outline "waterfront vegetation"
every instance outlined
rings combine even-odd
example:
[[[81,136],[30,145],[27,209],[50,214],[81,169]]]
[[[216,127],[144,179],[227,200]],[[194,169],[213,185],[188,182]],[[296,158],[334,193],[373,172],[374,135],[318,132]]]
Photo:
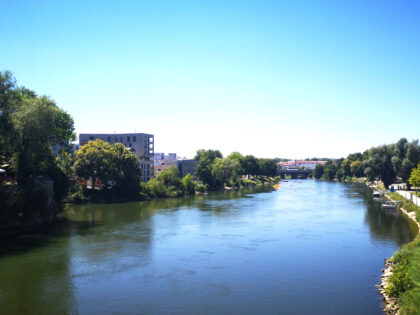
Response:
[[[57,106],[54,101],[44,96],[38,96],[35,92],[23,87],[19,87],[10,72],[0,72],[0,166],[3,170],[1,175],[0,196],[0,231],[18,231],[52,222],[56,214],[62,207],[62,202],[68,188],[68,178],[55,161],[51,147],[59,145],[65,150],[70,148],[69,144],[75,137],[72,118]]]
[[[393,255],[392,260],[395,266],[392,275],[388,278],[389,284],[385,290],[391,296],[397,297],[400,308],[400,314],[404,315],[415,314],[420,314],[420,237],[418,232],[416,239],[410,243],[406,244]],[[420,224],[420,207],[416,205],[399,194],[395,192],[388,193],[388,195],[391,199],[400,202],[400,207],[408,212],[414,212],[417,214],[415,218]]]

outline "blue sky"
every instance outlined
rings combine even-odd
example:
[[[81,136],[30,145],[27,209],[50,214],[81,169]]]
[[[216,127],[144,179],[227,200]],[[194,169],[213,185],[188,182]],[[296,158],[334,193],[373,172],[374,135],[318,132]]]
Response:
[[[400,138],[417,139],[420,134],[420,4],[415,1],[149,1],[33,1],[10,1],[2,3],[0,11],[0,69],[12,71],[20,84],[49,96],[75,118],[76,132],[147,132],[155,135],[156,152],[176,152],[182,156],[192,157],[195,151],[202,148],[220,149],[224,154],[236,151],[261,157],[278,157],[299,158],[317,156],[339,157],[377,145],[394,142]]]

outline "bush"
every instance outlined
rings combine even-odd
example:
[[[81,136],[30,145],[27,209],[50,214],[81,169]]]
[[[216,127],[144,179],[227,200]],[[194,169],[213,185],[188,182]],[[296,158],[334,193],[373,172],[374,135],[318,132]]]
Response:
[[[406,258],[403,258],[395,267],[392,274],[389,278],[389,283],[385,290],[388,295],[398,297],[404,292],[412,288],[413,288],[414,284],[413,280],[410,276],[407,270],[408,263]]]

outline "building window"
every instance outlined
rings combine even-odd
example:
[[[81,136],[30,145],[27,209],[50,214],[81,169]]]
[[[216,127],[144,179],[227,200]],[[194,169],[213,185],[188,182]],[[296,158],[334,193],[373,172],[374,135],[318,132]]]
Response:
[[[129,147],[131,148],[132,147],[132,143],[129,143]]]
[[[149,137],[149,142],[152,143],[153,143],[154,138],[153,137]]]
[[[136,136],[133,136],[133,142],[136,142]]]
[[[130,137],[131,136],[127,136],[127,142],[131,142]]]
[[[93,141],[95,139],[93,138],[95,137],[91,136],[90,135],[89,140]]]
[[[108,142],[111,143],[111,137],[107,137]]]

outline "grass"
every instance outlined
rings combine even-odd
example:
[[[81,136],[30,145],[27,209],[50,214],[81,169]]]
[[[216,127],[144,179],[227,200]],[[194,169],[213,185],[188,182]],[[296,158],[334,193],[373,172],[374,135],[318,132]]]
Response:
[[[400,307],[400,315],[420,315],[420,237],[418,233],[416,239],[412,242],[405,245],[393,255],[392,260],[396,265],[392,274],[389,279],[390,284],[387,286],[386,291],[389,295],[396,296]],[[401,207],[409,212],[414,211],[416,212],[416,218],[420,223],[420,208],[396,192],[387,194],[394,200],[401,201]]]

